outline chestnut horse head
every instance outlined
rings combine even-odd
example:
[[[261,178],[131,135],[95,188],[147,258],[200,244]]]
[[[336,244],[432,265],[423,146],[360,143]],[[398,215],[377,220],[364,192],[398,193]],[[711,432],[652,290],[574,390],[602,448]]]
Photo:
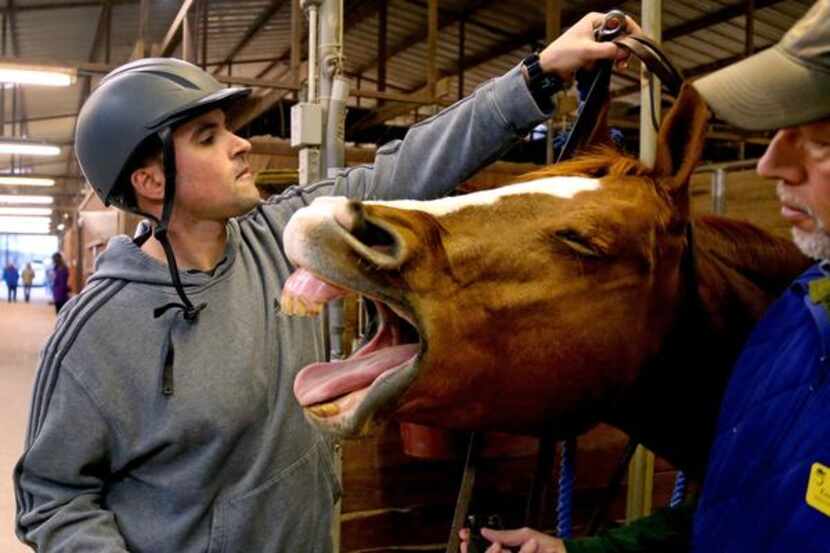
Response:
[[[602,420],[615,424],[654,450],[696,473],[703,465],[726,379],[743,339],[766,306],[807,263],[792,246],[746,224],[710,217],[694,222],[695,240],[690,243],[689,180],[701,154],[708,117],[708,110],[691,87],[685,88],[662,125],[654,168],[606,148],[525,176],[518,182],[497,189],[430,201],[358,201],[323,197],[296,213],[285,230],[284,241],[290,260],[302,270],[286,285],[283,304],[287,311],[316,312],[321,303],[352,289],[374,300],[382,321],[376,336],[348,360],[309,366],[296,377],[295,393],[312,421],[331,432],[346,435],[361,432],[377,414],[409,421],[452,428],[570,435]]]

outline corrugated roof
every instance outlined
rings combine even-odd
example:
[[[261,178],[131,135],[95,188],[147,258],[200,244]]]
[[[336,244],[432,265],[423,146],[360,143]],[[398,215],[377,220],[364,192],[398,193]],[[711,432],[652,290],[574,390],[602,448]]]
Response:
[[[441,0],[437,64],[449,101],[457,97],[459,56],[465,61],[463,94],[468,94],[480,83],[509,69],[534,47],[544,44],[544,3],[537,0]],[[207,37],[207,64],[213,71],[233,53],[232,67],[222,66],[220,74],[251,78],[275,78],[285,72],[290,58],[291,0],[209,0],[206,17],[196,17],[197,34]],[[41,59],[72,65],[90,61],[105,63],[103,43],[93,52],[92,48],[104,2],[39,0],[18,0],[7,18],[6,53],[26,60]],[[742,13],[746,2],[703,0],[665,0],[663,9],[664,47],[679,67],[691,75],[743,55],[746,19]],[[427,0],[388,0],[387,47],[391,55],[387,62],[387,92],[416,93],[426,82],[426,52]],[[18,130],[28,129],[29,136],[70,145],[84,78],[74,86],[63,89],[24,88],[17,117],[30,120]],[[359,75],[361,89],[373,89],[378,75],[378,0],[344,0],[347,27],[344,31],[344,68],[356,88]],[[811,6],[810,0],[755,0],[754,43],[756,50],[770,46]],[[112,0],[110,65],[126,62],[134,49],[138,33],[140,3],[136,0]],[[161,44],[182,3],[170,0],[150,1],[147,37],[152,44]],[[588,2],[563,1],[563,27],[589,9],[606,9],[617,5],[638,19],[641,3],[593,0]],[[614,77],[612,87],[618,91],[630,88],[634,92],[615,101],[635,104],[639,102],[635,73]],[[66,147],[63,160],[44,162],[21,160],[35,171],[64,174],[71,151]],[[12,107],[11,91],[5,92],[5,134],[11,134]],[[459,52],[460,21],[464,21],[465,41],[463,54]],[[361,99],[363,108],[376,105],[374,99]],[[9,165],[9,158],[0,157],[0,172]],[[395,121],[406,124],[413,116],[406,114]],[[200,0],[195,0],[192,9],[200,13]],[[172,55],[182,55],[178,45]],[[196,49],[201,58],[201,42]]]

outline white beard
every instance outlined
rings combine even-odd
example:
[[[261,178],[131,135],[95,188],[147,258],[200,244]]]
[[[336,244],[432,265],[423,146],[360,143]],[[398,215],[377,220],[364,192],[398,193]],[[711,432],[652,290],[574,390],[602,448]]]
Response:
[[[807,232],[797,228],[792,228],[792,234],[795,243],[802,253],[811,258],[818,260],[823,260],[830,259],[830,238],[823,225],[820,221],[816,220],[818,224],[818,228],[812,232]]]
[[[807,256],[813,259],[820,260],[825,260],[830,259],[830,235],[821,220],[817,218],[811,209],[807,206],[797,201],[787,193],[780,181],[777,186],[777,192],[780,199],[805,211],[813,220],[816,226],[816,230],[809,232],[793,226],[791,230],[794,242],[799,249]]]

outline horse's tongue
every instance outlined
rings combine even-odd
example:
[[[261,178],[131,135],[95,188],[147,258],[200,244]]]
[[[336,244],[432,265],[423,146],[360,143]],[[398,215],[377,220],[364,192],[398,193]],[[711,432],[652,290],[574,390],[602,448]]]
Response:
[[[335,298],[345,295],[347,291],[323,281],[305,269],[301,268],[290,275],[283,287],[283,294],[290,294],[291,296],[308,300],[313,303],[323,304]]]
[[[304,407],[329,400],[368,386],[381,374],[400,365],[415,356],[420,348],[418,343],[387,347],[375,352],[357,358],[327,363],[315,363],[304,368],[295,378],[294,393],[300,404]]]

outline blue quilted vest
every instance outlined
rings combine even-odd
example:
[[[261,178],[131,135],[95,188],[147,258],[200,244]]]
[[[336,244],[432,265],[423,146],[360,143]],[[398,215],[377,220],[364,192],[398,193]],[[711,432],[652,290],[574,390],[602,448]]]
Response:
[[[830,333],[830,317],[825,309],[813,303],[808,296],[808,283],[825,275],[817,264],[799,277],[785,294],[771,306],[750,337],[738,360],[724,399],[698,510],[695,516],[692,551],[698,553],[830,553],[830,517],[807,503],[806,496],[812,465],[817,462],[830,467]]]

